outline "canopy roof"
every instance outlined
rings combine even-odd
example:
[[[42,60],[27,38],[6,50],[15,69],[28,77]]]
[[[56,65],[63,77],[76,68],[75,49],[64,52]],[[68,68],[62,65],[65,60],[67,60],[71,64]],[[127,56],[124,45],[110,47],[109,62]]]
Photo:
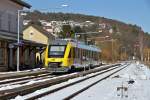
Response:
[[[30,7],[32,6],[27,3],[21,0],[9,0],[11,1],[18,4],[28,8],[32,8]]]

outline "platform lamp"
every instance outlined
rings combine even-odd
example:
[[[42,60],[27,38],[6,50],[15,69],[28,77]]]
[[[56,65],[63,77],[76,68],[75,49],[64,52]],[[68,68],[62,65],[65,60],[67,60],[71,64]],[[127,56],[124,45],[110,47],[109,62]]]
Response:
[[[18,45],[17,50],[17,71],[21,71],[19,69],[19,52],[20,38],[20,16],[24,16],[28,15],[24,12],[30,12],[35,10],[31,9],[33,10],[28,10],[24,9],[26,10],[18,10],[17,12],[18,16],[18,20],[16,21],[18,21],[17,26],[17,47]],[[68,6],[67,4],[62,4],[60,7],[56,8],[49,8],[52,9],[61,9],[65,7],[69,7]],[[39,11],[48,11],[48,9],[42,9]]]

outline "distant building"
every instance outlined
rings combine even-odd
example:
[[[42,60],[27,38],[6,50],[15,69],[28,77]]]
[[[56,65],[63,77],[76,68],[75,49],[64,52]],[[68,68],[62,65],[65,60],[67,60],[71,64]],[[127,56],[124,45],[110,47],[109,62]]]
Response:
[[[49,42],[55,39],[55,36],[47,31],[43,29],[43,27],[42,26],[34,25],[30,25],[26,27],[23,32],[23,39],[25,40],[32,41],[38,43],[47,45],[48,43]],[[42,60],[43,62],[44,58],[44,52],[37,52],[36,54],[36,58],[38,58]]]
[[[24,29],[23,34],[23,39],[33,41],[38,43],[47,44],[49,40],[52,40],[56,38],[52,35],[52,34],[47,31],[43,29],[43,27],[35,25],[29,25],[28,27]]]
[[[23,25],[26,26],[32,21],[30,20],[23,20]]]

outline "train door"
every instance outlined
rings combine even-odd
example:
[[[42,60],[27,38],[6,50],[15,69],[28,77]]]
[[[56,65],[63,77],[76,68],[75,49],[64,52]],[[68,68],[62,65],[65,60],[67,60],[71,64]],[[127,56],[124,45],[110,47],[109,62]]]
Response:
[[[74,50],[71,46],[69,54],[68,59],[69,66],[72,66],[73,65],[74,57],[73,59],[74,55],[74,52],[73,54]]]

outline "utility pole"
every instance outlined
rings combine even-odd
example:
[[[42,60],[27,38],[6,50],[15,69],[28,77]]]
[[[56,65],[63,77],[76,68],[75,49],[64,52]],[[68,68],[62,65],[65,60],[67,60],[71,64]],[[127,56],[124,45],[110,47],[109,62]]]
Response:
[[[150,58],[149,57],[150,56],[149,53],[149,48],[148,50],[148,63]]]
[[[143,60],[143,37],[144,33],[141,31],[140,31],[139,35],[139,39],[140,49],[139,47],[140,51],[140,58],[142,62]]]
[[[17,24],[18,28],[17,27],[18,31],[18,36],[17,41],[18,45],[17,50],[17,71],[19,71],[19,61],[20,63],[19,58],[19,48],[20,36],[20,11],[22,10],[18,10],[18,26]]]
[[[111,43],[112,46],[111,50],[112,48],[112,62],[114,62],[114,49],[113,51],[114,47],[114,43],[113,45],[114,40],[112,38],[111,41],[112,45]]]
[[[112,51],[111,49],[112,53],[112,61],[113,63],[116,59],[116,47],[115,49],[116,45],[116,39],[112,39],[110,40],[111,42],[111,47]]]

